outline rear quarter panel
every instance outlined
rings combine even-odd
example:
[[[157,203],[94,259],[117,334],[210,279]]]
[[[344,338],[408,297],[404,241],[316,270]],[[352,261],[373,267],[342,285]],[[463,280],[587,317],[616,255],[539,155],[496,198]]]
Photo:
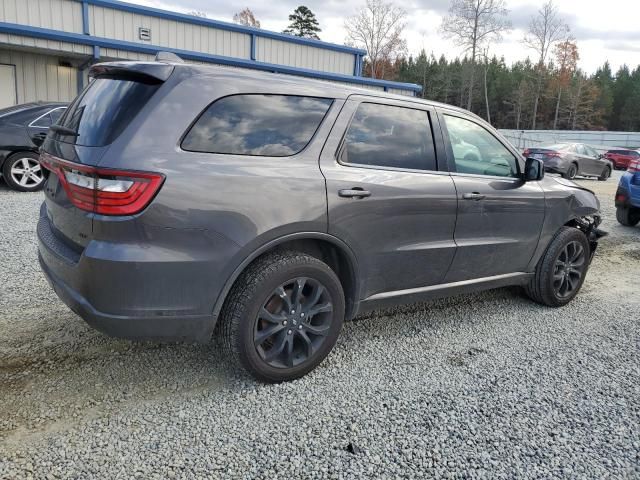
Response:
[[[181,296],[204,299],[197,309],[211,312],[217,297],[236,268],[253,252],[269,242],[289,234],[304,232],[327,232],[327,216],[325,182],[319,168],[318,159],[323,143],[343,101],[336,100],[310,144],[299,154],[289,157],[264,157],[187,152],[181,149],[180,144],[183,135],[202,111],[217,98],[240,93],[262,93],[325,96],[316,88],[305,89],[298,87],[293,93],[285,84],[263,85],[253,81],[228,81],[222,79],[199,76],[185,79],[176,87],[171,78],[105,154],[99,164],[104,167],[142,170],[164,173],[166,179],[160,191],[149,207],[132,221],[96,216],[93,229],[94,239],[99,242],[127,242],[140,248],[161,248],[168,258],[194,258],[195,264],[183,275],[179,275]]]

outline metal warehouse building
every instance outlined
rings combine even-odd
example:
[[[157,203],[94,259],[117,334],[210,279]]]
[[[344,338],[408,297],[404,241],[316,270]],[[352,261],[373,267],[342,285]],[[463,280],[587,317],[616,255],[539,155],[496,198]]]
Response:
[[[421,90],[418,85],[378,80],[362,77],[363,58],[367,52],[354,48],[308,39],[111,0],[0,0],[0,108],[14,104],[35,101],[70,101],[86,84],[88,67],[95,62],[117,60],[152,60],[159,50],[176,53],[186,60],[289,74],[411,95]]]

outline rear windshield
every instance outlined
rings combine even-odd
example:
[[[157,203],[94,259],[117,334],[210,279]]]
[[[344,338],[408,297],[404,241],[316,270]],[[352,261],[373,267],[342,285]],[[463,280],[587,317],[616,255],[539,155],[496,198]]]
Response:
[[[32,109],[38,106],[37,104],[23,104],[19,105],[16,105],[0,109],[0,118],[11,115],[15,113],[27,110]]]
[[[60,121],[61,125],[77,132],[77,136],[67,135],[59,133],[55,136],[61,141],[84,146],[102,146],[112,143],[128,125],[158,88],[160,84],[154,83],[146,83],[138,80],[120,79],[102,77],[94,80],[90,84],[71,105]]]
[[[541,147],[539,148],[545,149],[558,151],[565,150],[569,149],[571,145],[569,144],[556,144],[554,145],[553,145],[545,147]]]
[[[199,118],[185,137],[182,143],[182,148],[189,151],[226,154],[236,154],[258,156],[276,156],[281,157],[293,155],[301,151],[310,141],[332,103],[332,99],[297,96],[250,94],[225,97],[214,102]]]

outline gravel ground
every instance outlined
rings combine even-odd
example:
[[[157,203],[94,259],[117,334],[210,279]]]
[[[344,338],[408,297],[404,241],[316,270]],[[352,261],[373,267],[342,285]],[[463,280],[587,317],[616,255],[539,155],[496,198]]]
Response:
[[[315,372],[300,380],[284,385],[261,385],[229,366],[214,346],[138,343],[111,339],[89,328],[57,299],[39,271],[36,260],[35,223],[42,194],[17,194],[0,185],[0,478],[159,478],[192,477],[261,478],[438,477],[639,478],[640,470],[640,228],[623,228],[616,223],[612,199],[619,174],[607,182],[583,181],[600,195],[609,237],[603,240],[581,293],[569,307],[553,310],[530,303],[518,289],[503,289],[366,315],[347,324],[333,353]]]

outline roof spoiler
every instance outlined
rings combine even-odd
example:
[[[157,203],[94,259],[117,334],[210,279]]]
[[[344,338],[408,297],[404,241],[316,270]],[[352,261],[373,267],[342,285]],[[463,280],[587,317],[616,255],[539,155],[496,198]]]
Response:
[[[175,65],[161,62],[132,62],[117,62],[99,63],[90,67],[89,72],[89,77],[110,76],[115,76],[134,79],[149,82],[163,82],[168,79],[175,69]]]
[[[177,55],[171,52],[161,51],[156,54],[155,60],[156,62],[179,63],[184,63],[183,59]]]

